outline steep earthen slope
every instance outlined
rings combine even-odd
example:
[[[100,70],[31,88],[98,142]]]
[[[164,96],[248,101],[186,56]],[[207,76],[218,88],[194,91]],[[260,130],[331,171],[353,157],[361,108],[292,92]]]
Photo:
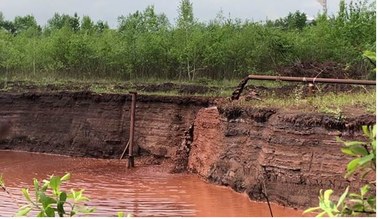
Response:
[[[157,158],[168,158],[176,163],[175,173],[188,169],[200,175],[211,182],[232,187],[235,191],[246,192],[253,200],[265,200],[263,194],[265,190],[271,201],[296,207],[307,207],[317,205],[318,189],[331,188],[340,193],[350,182],[353,188],[357,188],[361,183],[356,177],[350,181],[343,178],[344,168],[349,159],[340,152],[340,143],[336,142],[336,135],[346,140],[362,139],[361,126],[375,123],[375,115],[352,115],[345,119],[319,113],[291,112],[275,109],[261,109],[219,106],[207,107],[214,104],[207,98],[187,97],[138,96],[136,114],[136,150],[142,153],[150,154]],[[58,92],[54,93],[0,93],[0,124],[11,124],[11,129],[5,139],[0,140],[0,149],[21,150],[103,158],[119,158],[128,139],[130,96],[117,94],[95,94],[88,92]]]
[[[336,135],[346,139],[362,139],[360,128],[362,124],[375,124],[375,115],[363,115],[341,121],[334,117],[318,113],[282,112],[272,109],[244,109],[236,107],[218,109],[213,107],[200,110],[194,124],[194,139],[189,159],[189,169],[201,175],[211,182],[232,187],[235,191],[245,192],[253,199],[264,200],[265,187],[269,199],[282,204],[297,207],[317,206],[318,202],[317,196],[320,188],[332,188],[340,193],[351,181],[344,179],[344,168],[350,158],[343,156],[340,150],[341,143],[336,142]],[[353,188],[357,188],[361,181],[356,178],[351,183]]]
[[[95,94],[88,92],[59,92],[57,93],[4,93],[0,94],[0,122],[11,121],[13,125],[9,136],[0,142],[0,149],[14,149],[39,152],[45,152],[78,156],[86,156],[104,158],[116,158],[120,156],[129,136],[130,104],[130,96],[114,94]],[[140,151],[149,153],[159,157],[171,157],[175,155],[177,146],[181,143],[185,131],[190,125],[199,109],[210,104],[206,98],[193,98],[146,96],[138,96],[137,100],[135,138]]]

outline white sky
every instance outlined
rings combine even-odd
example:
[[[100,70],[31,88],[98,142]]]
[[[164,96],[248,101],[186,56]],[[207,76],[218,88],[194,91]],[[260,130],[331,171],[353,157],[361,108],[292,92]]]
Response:
[[[168,17],[171,23],[174,23],[177,16],[177,10],[180,0],[0,0],[0,10],[6,19],[13,20],[15,16],[22,16],[30,14],[34,15],[40,25],[44,26],[49,18],[53,16],[55,12],[73,15],[76,11],[80,17],[87,15],[91,17],[94,21],[101,20],[107,21],[111,27],[117,27],[117,20],[118,16],[131,14],[138,10],[143,10],[149,5],[154,5],[157,13],[165,13]],[[298,10],[305,13],[310,17],[315,17],[318,13],[322,11],[322,7],[317,0],[190,0],[193,4],[195,17],[202,21],[208,21],[215,18],[217,13],[222,9],[226,18],[230,14],[232,18],[239,18],[243,20],[247,19],[257,21],[265,20],[266,18],[273,19],[286,16],[290,12],[294,12]],[[328,0],[328,14],[334,14],[338,9],[339,0]]]

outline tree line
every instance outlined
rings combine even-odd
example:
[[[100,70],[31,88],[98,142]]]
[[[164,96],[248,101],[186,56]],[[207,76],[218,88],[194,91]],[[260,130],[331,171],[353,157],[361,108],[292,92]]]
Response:
[[[38,77],[38,73],[66,76],[77,78],[91,78],[112,77],[126,80],[133,79],[155,78],[171,80],[224,79],[240,78],[250,73],[274,74],[278,67],[306,61],[317,62],[333,61],[354,69],[357,74],[350,77],[366,77],[369,70],[369,64],[361,54],[366,50],[375,51],[376,39],[376,13],[375,2],[354,2],[347,4],[341,0],[338,12],[330,17],[320,13],[314,20],[309,21],[305,14],[297,11],[283,18],[261,22],[228,18],[220,11],[214,19],[207,22],[199,22],[194,15],[192,3],[188,0],[182,0],[178,7],[178,16],[175,23],[171,23],[165,14],[156,13],[153,6],[148,6],[145,10],[118,17],[118,27],[113,29],[104,21],[94,21],[88,16],[69,15],[56,13],[42,28],[32,15],[18,16],[11,20],[6,20],[0,11],[0,74],[32,75]]]

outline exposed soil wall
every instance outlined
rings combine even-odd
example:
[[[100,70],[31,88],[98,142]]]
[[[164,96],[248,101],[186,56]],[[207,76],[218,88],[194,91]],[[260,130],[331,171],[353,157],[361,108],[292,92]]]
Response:
[[[60,92],[58,93],[30,93],[18,94],[4,93],[0,94],[0,122],[11,121],[12,127],[8,137],[0,141],[0,149],[13,149],[40,152],[45,152],[77,156],[84,156],[106,158],[119,158],[128,140],[129,133],[130,107],[130,95],[107,94],[101,95],[88,92]],[[198,109],[208,106],[209,100],[202,98],[193,98],[146,96],[138,96],[137,100],[135,136],[137,148],[141,152],[149,153],[159,157],[171,157],[175,155],[177,146],[181,144],[184,133],[193,121]]]
[[[246,192],[253,200],[265,200],[262,191],[265,186],[269,200],[294,207],[307,207],[317,205],[317,197],[319,189],[330,188],[340,192],[351,182],[353,188],[357,188],[361,182],[356,177],[350,181],[344,179],[344,167],[350,158],[343,156],[340,150],[341,144],[334,139],[339,136],[346,140],[363,138],[360,130],[362,125],[375,123],[375,115],[354,115],[344,119],[318,113],[291,112],[275,109],[249,109],[232,106],[226,107],[215,107],[210,98],[186,97],[138,96],[136,114],[136,149],[143,154],[151,154],[156,158],[168,158],[177,165],[172,172],[181,172],[187,169],[198,174],[211,182],[232,187],[235,191]],[[0,93],[0,123],[11,127],[5,139],[0,140],[0,149],[6,149],[53,153],[76,156],[85,156],[103,158],[119,158],[128,139],[129,131],[129,118],[130,96],[126,94],[95,94],[88,92],[58,92],[54,93]]]
[[[362,134],[359,130],[362,124],[375,124],[375,115],[361,115],[341,121],[334,117],[317,113],[283,112],[273,109],[245,109],[234,107],[220,109],[214,107],[200,110],[194,124],[194,137],[189,159],[189,169],[199,174],[211,182],[232,187],[236,191],[245,192],[254,200],[265,200],[263,193],[264,185],[270,200],[295,207],[304,207],[315,206],[319,203],[317,196],[320,188],[331,188],[339,192],[345,189],[350,182],[353,188],[357,188],[362,181],[356,179],[351,181],[344,179],[344,168],[350,158],[343,156],[340,150],[341,143],[336,142],[336,135],[346,139],[362,139]]]

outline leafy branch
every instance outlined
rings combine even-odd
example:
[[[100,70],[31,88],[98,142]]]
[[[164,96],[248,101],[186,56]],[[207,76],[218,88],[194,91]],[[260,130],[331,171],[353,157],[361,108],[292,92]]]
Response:
[[[326,215],[330,217],[341,216],[357,216],[376,215],[376,199],[374,191],[370,188],[375,188],[375,180],[360,188],[360,193],[349,193],[349,185],[339,198],[336,204],[331,200],[331,195],[335,192],[331,189],[325,190],[327,191],[320,190],[319,201],[319,206],[307,209],[303,213],[317,212],[319,218]],[[337,141],[341,142],[345,145],[340,150],[345,154],[354,157],[356,157],[347,164],[345,178],[349,177],[357,171],[362,171],[361,178],[365,178],[369,172],[376,171],[376,124],[372,127],[364,126],[362,128],[365,137],[369,138],[369,142],[353,141],[346,142],[337,137]]]
[[[18,213],[17,211],[16,216],[26,216],[33,210],[38,211],[37,217],[55,217],[56,215],[60,217],[68,216],[71,217],[75,215],[80,213],[84,214],[88,214],[94,212],[94,208],[88,208],[84,206],[84,202],[89,201],[89,199],[83,195],[84,190],[74,191],[76,190],[71,189],[69,193],[60,189],[61,185],[65,182],[69,180],[71,175],[68,173],[62,177],[54,176],[55,175],[50,176],[49,180],[44,180],[40,183],[36,178],[33,181],[35,192],[35,196],[33,200],[30,195],[29,189],[23,187],[22,191],[23,195],[28,203],[20,207]]]

